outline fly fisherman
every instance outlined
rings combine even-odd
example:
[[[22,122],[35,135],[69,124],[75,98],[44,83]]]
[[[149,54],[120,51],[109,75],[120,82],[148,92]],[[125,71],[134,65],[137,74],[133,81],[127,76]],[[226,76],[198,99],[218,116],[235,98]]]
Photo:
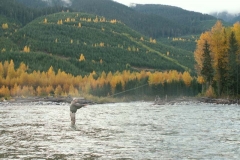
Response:
[[[75,121],[76,121],[75,115],[78,109],[79,109],[90,104],[94,104],[92,102],[87,100],[83,98],[78,98],[80,99],[73,99],[72,102],[71,100],[70,109],[71,125],[73,126],[75,125]]]

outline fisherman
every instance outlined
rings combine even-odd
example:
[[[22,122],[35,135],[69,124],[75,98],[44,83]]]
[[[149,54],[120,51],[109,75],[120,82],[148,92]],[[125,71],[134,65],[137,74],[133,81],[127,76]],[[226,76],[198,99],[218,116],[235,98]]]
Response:
[[[72,102],[71,100],[70,109],[71,125],[73,126],[75,125],[75,121],[76,121],[75,115],[78,109],[79,109],[90,104],[92,104],[92,102],[87,100],[83,98],[79,98],[81,99],[73,99]]]

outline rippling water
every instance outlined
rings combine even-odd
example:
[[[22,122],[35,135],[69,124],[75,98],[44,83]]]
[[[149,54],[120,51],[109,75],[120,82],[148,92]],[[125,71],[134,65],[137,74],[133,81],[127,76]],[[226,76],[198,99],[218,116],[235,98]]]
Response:
[[[125,103],[94,105],[79,109],[76,115],[76,129],[70,127],[69,105],[13,105],[1,104],[0,109],[0,158],[5,159],[108,159],[192,159],[240,159],[240,106],[234,105],[221,105],[193,103],[185,103],[173,105],[167,105],[159,106],[144,102],[136,102],[132,103]]]

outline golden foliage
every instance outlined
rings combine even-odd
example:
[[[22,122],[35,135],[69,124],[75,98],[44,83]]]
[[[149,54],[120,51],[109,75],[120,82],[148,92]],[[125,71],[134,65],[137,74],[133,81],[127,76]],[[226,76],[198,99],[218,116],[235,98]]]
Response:
[[[189,72],[187,72],[185,71],[182,76],[182,78],[186,86],[190,86],[192,81],[192,77],[190,76]]]
[[[79,59],[80,63],[81,61],[85,61],[85,58],[83,54],[81,54]]]
[[[110,23],[115,24],[117,23],[117,20],[116,19],[112,19],[111,21],[110,19]]]
[[[2,24],[2,29],[8,29],[8,25],[9,24],[6,23]]]
[[[23,52],[29,53],[30,51],[30,47],[28,46],[24,46]]]
[[[4,48],[0,51],[2,52],[6,52],[6,49]]]
[[[150,43],[152,43],[156,44],[157,40],[156,42],[156,39],[154,39],[150,38]]]
[[[47,18],[45,18],[43,23],[47,24],[46,23],[48,22]]]
[[[78,24],[79,29],[80,28],[82,27],[82,26],[80,22]]]
[[[58,20],[57,24],[60,25],[64,24],[63,23],[62,19],[60,20]]]
[[[199,84],[203,84],[205,81],[203,77],[204,76],[198,76],[197,81]]]
[[[136,80],[140,81],[147,78],[149,85],[154,85],[161,84],[170,83],[174,81],[178,82],[180,81],[184,81],[186,85],[190,85],[192,78],[188,72],[180,73],[174,70],[173,71],[159,72],[152,72],[154,73],[144,71],[138,72],[131,72],[127,70],[120,72],[116,72],[114,73],[110,72],[107,74],[103,71],[100,76],[94,71],[87,76],[87,75],[83,77],[79,76],[74,76],[70,74],[64,72],[59,69],[56,74],[52,65],[47,72],[34,71],[31,73],[27,73],[28,67],[22,62],[19,67],[15,69],[13,61],[5,61],[3,65],[0,61],[0,97],[19,96],[31,96],[36,95],[40,96],[52,94],[56,96],[63,95],[70,95],[77,96],[81,93],[90,93],[90,91],[100,87],[104,87],[105,85],[110,84],[112,94],[115,93],[116,88],[117,84],[121,84],[123,90],[125,90],[125,85],[130,81]]]
[[[214,90],[212,86],[209,86],[209,87],[206,92],[205,95],[207,97],[211,97],[212,98],[216,97],[216,93],[215,95]]]

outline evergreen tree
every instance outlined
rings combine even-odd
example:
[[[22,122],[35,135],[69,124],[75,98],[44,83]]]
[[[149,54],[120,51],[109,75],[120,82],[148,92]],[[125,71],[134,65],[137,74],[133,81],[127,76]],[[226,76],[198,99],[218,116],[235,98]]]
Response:
[[[236,95],[235,94],[237,91],[235,85],[236,83],[237,85],[237,59],[236,61],[238,48],[237,41],[235,35],[234,31],[233,33],[232,31],[231,34],[229,38],[229,47],[228,51],[229,55],[229,68],[228,83],[227,81],[229,92],[230,90],[230,94]]]
[[[206,40],[204,45],[203,52],[203,67],[201,71],[201,73],[203,76],[206,82],[207,86],[208,89],[208,85],[211,85],[213,79],[214,73],[214,71],[212,65],[212,59],[210,55],[210,46]]]

